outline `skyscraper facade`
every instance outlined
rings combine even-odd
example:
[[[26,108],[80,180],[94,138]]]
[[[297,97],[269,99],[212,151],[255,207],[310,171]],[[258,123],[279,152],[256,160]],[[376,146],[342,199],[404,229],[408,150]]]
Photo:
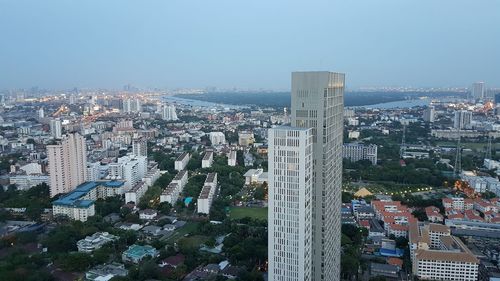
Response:
[[[313,163],[312,130],[304,128],[284,127],[278,127],[269,130],[269,174],[269,189],[268,240],[269,280],[278,281],[312,281],[312,274],[312,185],[313,181],[312,176]]]
[[[345,74],[321,71],[319,72],[292,72],[291,114],[292,126],[312,129],[313,147],[313,176],[312,215],[312,280],[326,280],[331,281],[340,279],[340,262],[341,248],[340,244],[341,230],[341,199],[342,165],[343,125],[343,103]]]
[[[70,191],[86,180],[87,165],[85,139],[77,133],[64,136],[60,144],[52,145],[47,145],[47,153],[50,177],[50,193],[51,197],[61,193],[66,193]]]

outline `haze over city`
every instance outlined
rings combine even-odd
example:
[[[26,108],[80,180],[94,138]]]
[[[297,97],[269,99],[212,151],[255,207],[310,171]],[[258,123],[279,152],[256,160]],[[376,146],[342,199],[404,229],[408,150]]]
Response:
[[[0,0],[0,281],[386,281],[500,281],[500,30],[498,1],[433,0],[285,1],[100,0],[70,1]]]
[[[347,73],[347,88],[393,86],[438,87],[468,87],[473,81],[485,81],[488,86],[500,86],[498,67],[500,60],[500,32],[498,18],[500,2],[455,0],[433,1],[366,0],[360,1],[232,1],[228,0],[206,1],[83,1],[75,2],[53,1],[13,1],[1,0],[0,5],[0,89],[27,88],[34,86],[51,89],[84,88],[119,88],[129,83],[140,88],[184,88],[205,87],[289,90],[289,72],[301,70],[333,70]]]

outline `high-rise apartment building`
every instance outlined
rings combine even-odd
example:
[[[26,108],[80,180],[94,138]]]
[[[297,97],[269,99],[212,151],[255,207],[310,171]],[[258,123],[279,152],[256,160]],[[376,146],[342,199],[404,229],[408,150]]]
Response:
[[[426,122],[433,123],[435,118],[435,108],[432,106],[430,106],[426,108],[423,113],[423,120]]]
[[[341,247],[340,243],[341,231],[341,199],[342,165],[343,125],[343,103],[345,74],[323,71],[317,72],[292,72],[291,114],[292,126],[312,129],[313,147],[313,166],[312,225],[312,280],[340,280],[340,263]]]
[[[57,119],[53,119],[51,120],[50,121],[50,132],[53,138],[60,139],[62,136],[62,127],[61,120]]]
[[[174,105],[163,105],[161,115],[162,113],[162,119],[168,121],[174,121],[178,120],[177,114],[176,113],[176,109]]]
[[[312,129],[289,127],[277,127],[269,130],[269,202],[268,225],[268,255],[269,265],[268,270],[269,280],[278,281],[294,281],[313,280],[312,275],[312,221],[313,163]]]
[[[87,166],[85,138],[76,133],[64,136],[60,144],[52,145],[47,145],[47,153],[50,177],[50,193],[51,197],[61,193],[68,193],[82,183],[86,181]]]
[[[454,128],[457,129],[469,129],[471,128],[472,118],[472,112],[464,110],[459,110],[461,111],[456,111],[454,114]]]
[[[482,100],[483,99],[485,98],[485,86],[484,82],[477,82],[472,84],[471,91],[472,98],[477,100],[478,99]]]
[[[127,99],[123,100],[123,112],[128,113],[133,113],[140,112],[142,111],[142,107],[141,100],[139,99]]]
[[[142,156],[147,157],[147,140],[143,138],[139,138],[141,139],[137,139],[132,142],[132,154],[135,156]]]

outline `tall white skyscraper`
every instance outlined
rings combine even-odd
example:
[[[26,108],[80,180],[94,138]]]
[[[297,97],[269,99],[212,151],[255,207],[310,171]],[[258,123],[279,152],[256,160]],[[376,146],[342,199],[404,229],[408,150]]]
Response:
[[[50,193],[51,197],[61,193],[66,193],[72,190],[80,184],[86,181],[87,166],[85,138],[76,133],[64,136],[60,144],[52,145],[47,145],[47,153],[50,177]]]
[[[57,119],[54,119],[50,120],[50,132],[53,137],[57,139],[60,139],[62,136],[62,127],[61,120]]]
[[[269,202],[268,225],[268,258],[269,264],[268,268],[269,280],[274,281],[312,281],[312,275],[312,223],[313,163],[312,129],[289,127],[277,127],[269,130],[269,174]]]
[[[341,199],[342,165],[343,125],[343,103],[345,74],[323,71],[317,72],[292,72],[291,114],[292,126],[307,128],[312,128],[313,138],[313,198],[312,211],[313,222],[312,244],[313,264],[312,269],[313,275],[312,280],[323,280],[327,281],[340,280],[340,265],[341,247],[340,243],[341,231]]]
[[[173,121],[178,120],[177,114],[176,113],[176,109],[174,105],[163,105],[161,115],[162,113],[162,119],[168,121]]]
[[[485,86],[484,82],[477,82],[472,84],[471,93],[473,99],[484,99],[485,97]]]

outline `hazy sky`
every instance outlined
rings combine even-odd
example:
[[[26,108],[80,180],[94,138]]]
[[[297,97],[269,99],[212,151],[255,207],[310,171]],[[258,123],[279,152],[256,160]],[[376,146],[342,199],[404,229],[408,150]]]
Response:
[[[290,72],[298,70],[332,70],[346,73],[348,87],[355,88],[365,86],[468,86],[474,81],[483,81],[492,86],[500,86],[500,1],[490,0],[289,0],[146,0],[139,1],[111,0],[54,1],[50,0],[0,0],[0,89],[36,86],[50,88],[88,87],[119,88],[128,83],[140,87],[159,87],[163,88],[216,86],[245,88],[288,89],[290,85]]]

